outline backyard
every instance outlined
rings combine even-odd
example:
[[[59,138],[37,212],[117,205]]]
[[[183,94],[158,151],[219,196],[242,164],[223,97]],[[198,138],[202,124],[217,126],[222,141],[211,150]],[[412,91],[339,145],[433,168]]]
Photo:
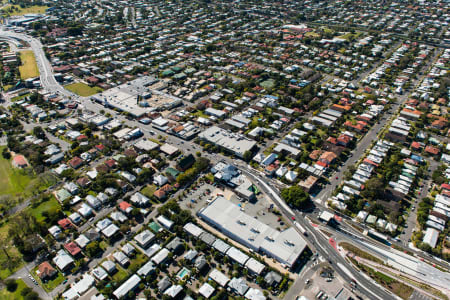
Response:
[[[155,191],[156,191],[157,187],[153,184],[148,184],[147,186],[143,188],[140,192],[144,195],[149,198],[152,198]]]
[[[84,83],[75,83],[64,86],[66,89],[80,96],[86,97],[89,96],[96,94],[103,91],[101,88],[97,87],[91,87],[88,85]]]
[[[45,219],[45,217],[41,214],[44,212],[53,212],[61,206],[54,196],[51,196],[50,199],[39,204],[37,207],[33,208],[28,208],[29,211],[31,215],[35,217],[37,221],[41,221]]]
[[[37,77],[39,76],[39,72],[36,61],[33,51],[29,50],[25,50],[27,51],[22,51],[20,52],[20,56],[22,64],[19,68],[20,75],[21,79],[25,79]]]
[[[57,276],[56,276],[51,280],[46,281],[45,283],[41,281],[41,279],[37,276],[36,272],[38,268],[38,266],[36,266],[31,272],[31,274],[42,287],[43,285],[44,290],[48,292],[52,291],[55,288],[65,280],[65,278],[62,273],[58,271]]]

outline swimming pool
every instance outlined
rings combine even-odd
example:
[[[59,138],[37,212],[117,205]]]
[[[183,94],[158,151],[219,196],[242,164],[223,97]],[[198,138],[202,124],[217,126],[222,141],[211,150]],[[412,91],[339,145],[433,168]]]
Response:
[[[184,267],[178,272],[177,277],[180,279],[182,279],[186,277],[187,275],[189,278],[190,273],[190,269],[189,271],[188,269]]]

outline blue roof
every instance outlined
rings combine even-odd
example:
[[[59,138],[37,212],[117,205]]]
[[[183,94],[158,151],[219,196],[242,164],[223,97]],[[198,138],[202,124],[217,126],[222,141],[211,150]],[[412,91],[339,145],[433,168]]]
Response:
[[[413,154],[411,156],[412,159],[418,161],[418,162],[422,162],[423,160],[424,159],[420,156]]]
[[[272,95],[265,95],[265,97],[275,99],[273,100],[277,100],[280,99],[276,96]]]

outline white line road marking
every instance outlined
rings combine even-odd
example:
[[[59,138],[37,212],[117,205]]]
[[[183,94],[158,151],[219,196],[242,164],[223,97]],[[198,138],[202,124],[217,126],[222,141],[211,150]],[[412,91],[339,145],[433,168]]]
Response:
[[[355,279],[353,275],[345,266],[338,262],[337,264],[339,268],[340,268],[350,277],[360,286],[361,286],[366,290],[372,295],[378,299],[383,300],[383,299],[374,293],[369,289],[363,285],[358,281]],[[362,275],[366,275],[365,274],[361,272]],[[372,280],[371,278],[370,280]]]

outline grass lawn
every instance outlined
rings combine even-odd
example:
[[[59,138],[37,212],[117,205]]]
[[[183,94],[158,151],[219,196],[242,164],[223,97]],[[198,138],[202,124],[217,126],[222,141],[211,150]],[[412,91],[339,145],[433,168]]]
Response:
[[[27,94],[23,94],[25,95],[18,96],[11,98],[11,101],[14,102],[18,101],[25,98],[26,97],[30,96],[31,94],[29,93]]]
[[[154,192],[155,192],[157,188],[156,185],[152,184],[148,184],[147,186],[143,188],[140,192],[147,197],[150,198],[152,197]]]
[[[331,29],[327,27],[322,27],[322,29],[324,32],[325,33],[331,33],[331,34],[335,32]]]
[[[5,279],[13,273],[22,267],[24,263],[21,255],[18,250],[14,246],[12,242],[8,237],[8,233],[9,227],[7,222],[0,227],[0,240],[2,241],[2,245],[5,247],[6,253],[4,251],[0,251],[0,266],[2,266],[8,261],[15,261],[16,263],[11,265],[11,269],[0,267],[0,279]],[[3,299],[0,292],[0,299]]]
[[[339,245],[343,248],[349,251],[362,258],[366,259],[382,264],[383,262],[382,260],[372,255],[349,243],[345,242],[341,242]]]
[[[52,208],[60,207],[60,205],[59,203],[54,196],[51,196],[50,200],[43,202],[38,206],[35,208],[29,207],[28,209],[32,216],[33,215],[36,219],[38,221],[43,220],[44,218],[42,215],[43,212],[46,211],[50,210]]]
[[[89,85],[82,83],[74,83],[72,84],[66,85],[65,88],[70,91],[77,94],[78,95],[86,97],[89,96],[96,94],[103,91],[101,88],[97,87],[90,87]]]
[[[39,76],[39,72],[36,61],[33,51],[30,50],[20,51],[20,56],[22,63],[21,67],[20,65],[19,67],[20,75],[21,79],[25,79],[37,77]]]
[[[328,134],[321,129],[318,129],[317,132],[317,133],[323,140],[326,136]]]
[[[8,91],[9,89],[13,87],[13,85],[4,85],[3,88],[4,91]]]
[[[134,268],[138,269],[138,267],[141,267],[144,263],[148,261],[147,257],[142,253],[140,252],[138,252],[135,258],[131,260],[130,264],[127,269],[132,270]]]
[[[102,240],[99,244],[99,245],[103,252],[104,251],[108,248],[109,245],[106,241]]]
[[[21,280],[17,280],[17,284],[18,284],[16,291],[12,292],[12,293],[6,290],[8,289],[4,288],[1,290],[0,291],[0,299],[3,300],[12,300],[23,299],[23,296],[21,296],[21,291],[27,286],[24,282],[24,281],[20,279]]]
[[[45,13],[48,8],[48,6],[40,6],[36,5],[24,8],[22,8],[18,5],[8,5],[2,9],[7,15],[12,16],[17,16],[27,14],[41,14]]]
[[[320,34],[317,33],[313,31],[312,31],[305,33],[306,38],[307,37],[316,38],[320,37]]]
[[[128,276],[128,272],[124,269],[116,264],[117,271],[112,277],[113,281],[117,282],[121,282],[125,280]]]
[[[397,279],[393,278],[366,265],[358,262],[353,258],[349,258],[353,264],[363,271],[365,273],[369,275],[371,279],[375,280],[376,282],[392,292],[401,298],[405,300],[409,299],[414,290],[414,288],[397,280]],[[342,243],[339,244],[342,246]]]
[[[260,85],[266,89],[272,89],[275,85],[275,81],[273,79],[269,79],[267,80],[266,80],[260,83]]]
[[[211,116],[205,114],[203,111],[198,110],[198,111],[193,114],[194,115],[197,117],[202,117],[207,119]]]
[[[206,175],[205,176],[210,182],[214,182],[214,175],[210,173],[209,173]]]
[[[65,278],[62,273],[58,271],[57,276],[55,277],[51,280],[44,283],[43,283],[40,279],[36,274],[36,269],[37,271],[38,267],[37,265],[32,271],[31,274],[44,289],[45,290],[48,292],[52,291],[55,288],[65,280]]]
[[[363,33],[361,32],[357,32],[353,34],[350,32],[348,32],[340,36],[338,36],[338,38],[348,40],[350,40],[352,37],[356,39],[357,38]]]
[[[26,171],[21,169],[13,168],[10,160],[5,159],[0,155],[0,195],[10,194],[11,195],[16,195],[22,193],[30,183],[32,179],[26,172]],[[0,146],[0,153],[1,153],[6,146]]]

